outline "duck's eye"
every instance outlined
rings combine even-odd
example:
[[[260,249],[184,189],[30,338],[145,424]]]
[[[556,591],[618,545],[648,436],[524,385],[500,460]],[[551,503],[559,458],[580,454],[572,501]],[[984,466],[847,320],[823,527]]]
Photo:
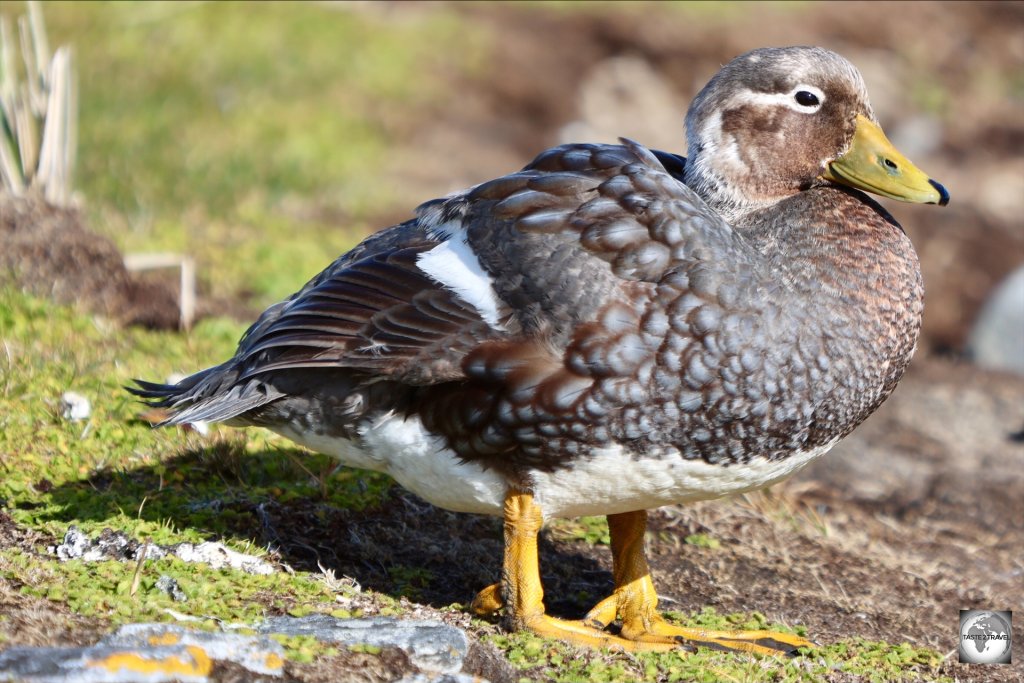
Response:
[[[798,91],[795,95],[796,102],[802,106],[807,107],[813,107],[820,104],[818,97],[813,93],[806,91]]]

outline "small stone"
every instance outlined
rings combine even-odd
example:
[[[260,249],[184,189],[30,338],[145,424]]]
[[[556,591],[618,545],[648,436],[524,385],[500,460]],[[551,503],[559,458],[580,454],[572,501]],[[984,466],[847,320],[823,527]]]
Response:
[[[61,560],[80,559],[84,561],[116,560],[123,561],[137,561],[144,545],[120,532],[105,528],[96,540],[91,539],[74,526],[70,526],[62,543],[49,549]],[[146,545],[146,560],[163,558],[170,552],[186,562],[197,562],[209,564],[214,569],[228,567],[252,574],[268,575],[274,572],[273,566],[254,556],[234,551],[218,542],[206,542],[199,544],[184,543],[168,547],[152,544]]]
[[[80,394],[72,391],[67,391],[62,395],[60,403],[61,414],[65,420],[78,421],[89,419],[91,413],[91,405],[89,400]]]
[[[989,297],[980,314],[971,333],[968,345],[969,353],[976,364],[986,368],[1008,371],[1024,375],[1024,266],[1021,266],[1003,281]]]
[[[155,587],[169,596],[176,602],[186,602],[188,598],[175,579],[166,574],[160,576],[155,585]]]
[[[62,561],[82,558],[86,551],[91,545],[90,538],[74,525],[73,525],[68,528],[62,543],[58,545],[50,547],[50,551],[52,552]]]
[[[474,675],[463,673],[453,673],[431,674],[421,672],[405,676],[394,683],[487,683],[486,680]]]
[[[253,574],[266,575],[273,574],[274,570],[272,566],[256,557],[234,551],[220,543],[212,542],[205,542],[198,545],[187,543],[182,543],[172,549],[173,553],[185,562],[205,562],[215,569],[229,567]]]

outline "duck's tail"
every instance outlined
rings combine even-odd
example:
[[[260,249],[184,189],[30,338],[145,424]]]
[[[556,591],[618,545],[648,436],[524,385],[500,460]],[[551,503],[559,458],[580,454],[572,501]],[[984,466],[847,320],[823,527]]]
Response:
[[[237,384],[237,372],[222,365],[206,369],[185,378],[175,384],[156,383],[138,379],[133,380],[137,386],[126,386],[125,389],[152,407],[170,409],[172,414],[156,426],[161,426],[202,422],[226,422],[278,399],[285,395],[257,378],[251,378],[246,382]]]

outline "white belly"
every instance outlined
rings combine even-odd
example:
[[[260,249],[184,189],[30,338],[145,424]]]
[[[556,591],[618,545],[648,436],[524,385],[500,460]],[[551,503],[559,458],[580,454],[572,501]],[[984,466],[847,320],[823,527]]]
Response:
[[[821,448],[798,452],[777,462],[758,457],[742,465],[723,466],[681,458],[677,451],[634,455],[619,446],[599,449],[578,460],[570,470],[532,473],[533,493],[546,518],[612,514],[714,498],[760,488],[785,478],[829,450],[835,441]],[[501,516],[508,483],[499,473],[472,463],[464,463],[445,446],[444,439],[426,432],[417,416],[406,418],[388,413],[360,429],[360,443],[279,428],[281,434],[316,451],[339,458],[345,465],[384,472],[392,476],[399,484],[438,507],[458,511]]]

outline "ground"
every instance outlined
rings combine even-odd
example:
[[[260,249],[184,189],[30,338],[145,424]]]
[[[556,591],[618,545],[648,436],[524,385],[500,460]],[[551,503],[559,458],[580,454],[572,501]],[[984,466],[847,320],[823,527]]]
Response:
[[[176,206],[144,205],[158,166],[139,174],[131,208],[117,202],[128,176],[105,176],[89,155],[82,184],[92,204],[66,215],[0,200],[1,227],[9,273],[16,252],[33,298],[3,287],[0,316],[0,463],[0,649],[15,644],[89,643],[125,619],[168,618],[165,609],[242,621],[282,613],[397,614],[442,618],[497,646],[521,672],[480,665],[489,677],[693,680],[920,680],[1015,681],[1024,678],[1019,642],[1013,666],[956,665],[958,609],[1019,609],[1024,570],[1024,378],[977,369],[965,351],[969,328],[990,289],[1024,259],[1024,121],[1020,75],[1024,57],[1024,11],[1021,4],[839,4],[569,9],[479,5],[447,9],[443,20],[413,5],[361,5],[368,18],[412,35],[425,20],[472,57],[468,66],[438,47],[440,90],[366,107],[387,135],[368,174],[398,189],[347,213],[327,199],[311,206],[238,194],[221,210],[215,200],[181,211],[184,238],[160,236]],[[812,671],[814,656],[786,663],[720,655],[673,659],[572,652],[528,637],[502,635],[495,624],[469,618],[464,608],[476,590],[497,578],[501,545],[499,521],[437,510],[375,476],[343,471],[257,432],[245,437],[221,430],[209,440],[178,432],[151,432],[118,387],[136,375],[156,379],[222,359],[266,297],[287,295],[355,238],[353,225],[378,227],[404,218],[415,202],[515,169],[567,131],[594,139],[622,134],[661,148],[682,150],[680,107],[726,59],[755,45],[821,43],[845,54],[864,71],[877,113],[895,143],[952,192],[948,209],[888,204],[910,234],[922,259],[928,300],[922,342],[906,379],[879,412],[828,455],[800,475],[766,492],[652,513],[648,545],[654,579],[666,609],[697,623],[750,621],[806,629],[837,668]],[[59,564],[45,552],[73,522],[96,534],[107,526],[162,543],[218,537],[242,547],[268,547],[281,576],[266,581],[161,563],[146,569],[141,600],[126,594],[134,566],[86,567]],[[120,321],[173,327],[174,313],[137,305],[167,295],[157,280],[118,288],[116,252],[161,240],[199,252],[207,313],[231,314],[235,321],[209,317],[189,336],[119,328]],[[541,559],[549,607],[561,616],[579,616],[610,587],[610,562],[600,519],[556,523],[543,540]],[[299,680],[387,680],[407,669],[400,653],[341,652],[325,658],[297,647],[287,674]],[[95,414],[86,426],[60,420],[57,399],[66,388],[90,394]],[[172,573],[192,596],[180,606],[151,588],[161,572]],[[284,241],[288,233],[308,224],[319,226],[311,251]],[[274,266],[274,249],[250,249],[247,225],[280,250],[285,263]],[[317,197],[331,191],[302,176],[291,180]],[[232,195],[193,176],[196,194]],[[52,295],[78,305],[74,311],[37,298]],[[623,105],[623,95],[647,98],[637,111]],[[266,223],[247,217],[261,211],[275,217]],[[150,223],[125,216],[156,212]],[[190,196],[176,184],[174,203]],[[52,255],[67,252],[76,268]],[[57,266],[43,272],[44,255]]]

